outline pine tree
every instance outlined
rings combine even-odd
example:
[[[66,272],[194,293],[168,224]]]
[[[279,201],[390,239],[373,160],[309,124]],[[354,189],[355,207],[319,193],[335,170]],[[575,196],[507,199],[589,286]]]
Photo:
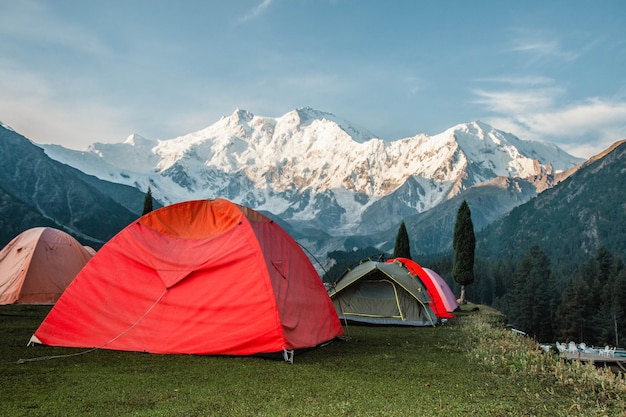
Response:
[[[609,251],[606,247],[601,246],[598,250],[594,259],[595,268],[595,275],[592,281],[592,293],[595,297],[592,303],[593,310],[592,315],[592,323],[596,332],[594,342],[601,344],[612,344],[616,345],[619,341],[618,332],[622,322],[621,317],[622,313],[623,285],[620,281],[624,267],[622,260]]]
[[[626,313],[626,303],[625,305],[623,295],[626,294],[626,269],[620,259],[618,262],[618,269],[611,284],[612,290],[612,299],[614,327],[613,328],[614,338],[610,339],[614,341],[614,346],[620,346],[625,341]]]
[[[459,208],[457,215],[454,231],[453,240],[454,257],[452,275],[453,279],[461,286],[461,294],[459,300],[460,305],[465,303],[465,286],[474,283],[474,269],[475,237],[470,209],[465,199]]]
[[[556,312],[556,327],[558,336],[564,340],[573,340],[590,342],[585,331],[587,327],[586,319],[588,315],[586,311],[590,301],[589,288],[584,277],[579,273],[569,279],[563,291],[561,304]]]
[[[143,210],[142,215],[144,215],[152,211],[153,209],[153,203],[151,191],[151,188],[149,187],[145,195],[144,202],[144,206]]]
[[[563,293],[557,316],[557,326],[561,337],[598,345],[613,344],[617,345],[621,337],[622,329],[625,320],[623,296],[626,290],[626,269],[621,259],[616,257],[604,247],[600,247],[595,257],[579,267],[574,276],[568,283]]]
[[[393,258],[406,258],[411,259],[410,248],[410,244],[408,235],[406,227],[404,222],[402,222],[399,229],[395,242],[394,250],[393,254]]]
[[[511,288],[507,296],[508,315],[514,324],[540,341],[549,341],[553,339],[553,307],[556,296],[555,291],[555,282],[550,265],[550,261],[547,256],[537,245],[533,245],[525,255],[513,274]]]

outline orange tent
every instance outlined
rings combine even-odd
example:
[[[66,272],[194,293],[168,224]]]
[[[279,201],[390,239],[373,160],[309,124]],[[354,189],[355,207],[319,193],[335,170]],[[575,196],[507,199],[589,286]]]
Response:
[[[46,227],[37,227],[25,231],[17,236],[0,251],[0,305],[17,303],[22,304],[54,304],[77,274],[90,259],[91,255],[78,241],[68,234],[60,230]]]
[[[317,272],[302,249],[279,225],[257,212],[222,199],[182,202],[150,212],[117,234],[98,251],[57,303],[35,333],[31,341],[48,345],[166,353],[244,355],[280,352],[313,347],[341,335],[343,331],[332,303]]]

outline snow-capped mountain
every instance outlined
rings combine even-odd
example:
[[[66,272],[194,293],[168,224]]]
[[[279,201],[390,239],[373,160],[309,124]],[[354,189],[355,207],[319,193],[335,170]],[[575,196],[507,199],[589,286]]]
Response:
[[[469,187],[498,177],[529,178],[566,170],[583,161],[548,143],[523,140],[478,121],[455,126],[435,136],[422,134],[389,142],[332,114],[302,107],[277,118],[258,116],[244,110],[238,110],[203,130],[167,140],[151,140],[134,134],[122,143],[111,144],[95,143],[83,151],[74,151],[55,145],[41,145],[50,157],[101,179],[134,186],[144,191],[151,187],[153,196],[165,203],[194,199],[223,197],[259,210],[267,211],[298,227],[314,227],[335,236],[350,235],[367,224],[371,233],[386,230],[410,215],[426,211],[453,197]]]

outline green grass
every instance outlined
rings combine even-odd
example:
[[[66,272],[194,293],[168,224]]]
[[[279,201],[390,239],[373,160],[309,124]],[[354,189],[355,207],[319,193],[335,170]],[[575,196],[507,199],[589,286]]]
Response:
[[[30,361],[35,358],[80,353],[87,350],[40,346],[26,348],[27,342],[50,308],[40,306],[0,306],[0,416],[342,416],[501,416],[510,415],[563,416],[626,415],[626,384],[623,377],[578,364],[563,363],[554,355],[542,353],[532,341],[504,330],[498,313],[481,305],[478,312],[468,308],[448,324],[434,328],[371,327],[348,326],[349,340],[338,340],[327,346],[297,354],[293,366],[281,361],[249,357],[228,357],[181,355],[161,355],[101,350],[67,357]]]

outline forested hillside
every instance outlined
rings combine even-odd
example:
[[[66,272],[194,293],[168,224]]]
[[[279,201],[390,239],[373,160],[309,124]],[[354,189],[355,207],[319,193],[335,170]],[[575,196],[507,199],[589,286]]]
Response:
[[[523,205],[514,209],[505,217],[476,234],[475,282],[467,287],[467,298],[472,301],[493,306],[507,314],[509,323],[541,341],[574,340],[599,345],[610,344],[615,345],[626,339],[626,270],[624,263],[626,257],[626,142],[618,142],[604,153],[590,160],[569,178]],[[413,259],[422,265],[434,269],[445,278],[458,297],[460,288],[451,280],[452,252],[435,255],[423,255],[413,251]],[[381,255],[374,247],[364,252],[335,252],[330,254],[337,262],[326,276],[330,282],[359,257],[377,257]]]
[[[143,193],[136,189],[118,184],[106,183],[47,157],[43,150],[12,130],[0,127],[0,246],[2,247],[18,234],[27,229],[39,226],[47,226],[61,229],[71,234],[84,244],[97,248],[122,229],[140,216],[144,197]],[[125,200],[135,200],[139,212],[133,211],[131,203],[121,203]]]
[[[617,143],[600,157],[593,158],[574,174],[556,186],[545,191],[527,203],[513,209],[508,215],[493,223],[477,235],[477,258],[492,260],[512,259],[520,260],[525,250],[536,244],[547,254],[556,270],[565,275],[571,273],[586,260],[593,256],[600,247],[604,247],[623,259],[626,258],[626,142],[622,141]]]

